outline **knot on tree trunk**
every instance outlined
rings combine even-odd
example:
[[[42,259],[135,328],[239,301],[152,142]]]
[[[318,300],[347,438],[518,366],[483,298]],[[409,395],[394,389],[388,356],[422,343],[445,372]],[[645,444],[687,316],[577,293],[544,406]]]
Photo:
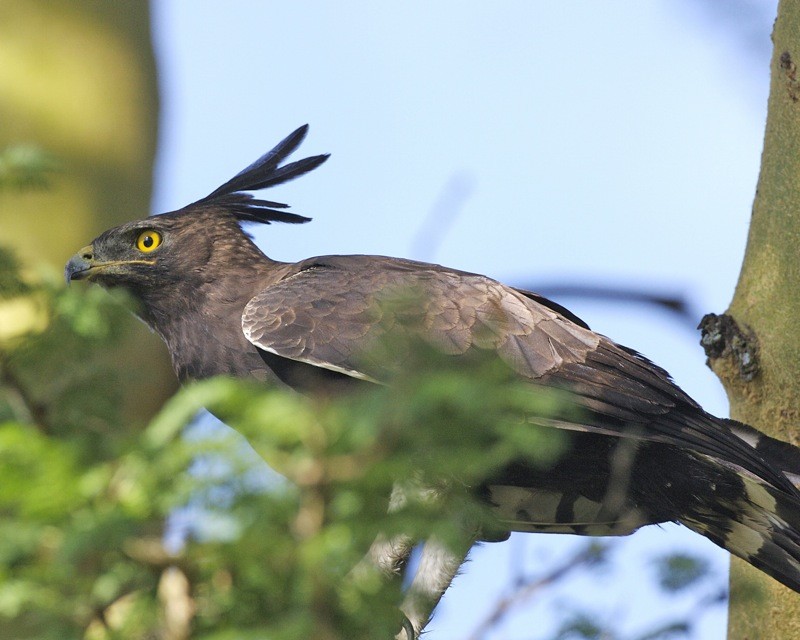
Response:
[[[697,327],[701,332],[701,338],[700,342],[708,359],[707,365],[713,368],[713,361],[722,358],[729,359],[731,363],[745,382],[753,380],[759,372],[758,341],[754,332],[748,326],[740,327],[732,316],[725,314],[720,315],[709,313],[704,316]]]

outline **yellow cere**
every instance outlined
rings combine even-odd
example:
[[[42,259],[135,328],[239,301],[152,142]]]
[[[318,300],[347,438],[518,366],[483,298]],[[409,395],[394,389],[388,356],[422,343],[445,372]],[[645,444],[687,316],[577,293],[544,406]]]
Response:
[[[152,230],[148,230],[141,233],[136,240],[136,246],[138,250],[144,253],[148,253],[153,251],[162,243],[162,237],[159,232]]]

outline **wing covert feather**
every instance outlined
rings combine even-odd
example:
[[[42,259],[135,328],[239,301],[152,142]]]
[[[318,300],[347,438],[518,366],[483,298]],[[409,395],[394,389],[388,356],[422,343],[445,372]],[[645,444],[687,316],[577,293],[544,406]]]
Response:
[[[458,272],[412,262],[362,256],[320,259],[277,283],[268,286],[248,303],[242,316],[242,328],[248,340],[256,346],[277,355],[371,379],[381,380],[402,364],[402,354],[389,354],[391,361],[376,362],[369,354],[387,334],[406,333],[420,337],[447,354],[460,355],[474,348],[493,349],[519,374],[532,379],[538,378],[567,362],[582,362],[599,341],[598,335],[562,319],[559,314],[514,290],[486,277]]]

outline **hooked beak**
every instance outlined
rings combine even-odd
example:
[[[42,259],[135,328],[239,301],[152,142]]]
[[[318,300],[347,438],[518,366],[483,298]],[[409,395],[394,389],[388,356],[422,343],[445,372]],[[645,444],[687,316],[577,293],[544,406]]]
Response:
[[[83,248],[69,260],[65,268],[65,278],[68,285],[74,280],[90,279],[101,274],[110,275],[124,274],[132,265],[152,265],[156,264],[156,259],[104,260],[96,260],[93,246],[89,245]]]
[[[68,285],[74,280],[78,280],[83,279],[89,276],[90,271],[94,265],[94,248],[90,245],[83,248],[72,257],[68,262],[65,268],[65,278]]]

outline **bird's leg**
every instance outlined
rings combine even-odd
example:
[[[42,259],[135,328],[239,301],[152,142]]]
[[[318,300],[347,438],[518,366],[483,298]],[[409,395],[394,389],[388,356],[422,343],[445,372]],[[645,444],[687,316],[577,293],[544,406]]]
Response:
[[[464,535],[459,546],[451,547],[433,537],[426,540],[422,548],[417,569],[400,607],[405,617],[403,628],[396,636],[396,640],[416,640],[428,622],[435,608],[466,558],[470,548],[477,538],[472,528],[465,524],[463,530]],[[389,512],[398,510],[406,505],[411,497],[434,505],[441,497],[439,491],[418,482],[416,477],[409,482],[395,485],[390,502]],[[412,549],[412,539],[406,538],[403,542],[408,553],[402,561],[406,563]]]
[[[464,561],[478,535],[465,535],[461,546],[454,549],[433,538],[427,540],[423,546],[418,567],[400,607],[405,617],[403,627],[396,636],[397,640],[416,640],[429,620],[433,611]],[[376,567],[389,579],[399,579],[408,561],[416,541],[408,535],[398,535],[390,538],[379,536],[372,544],[366,556],[353,571],[366,570],[371,567]],[[410,492],[427,500],[436,500],[437,492],[430,489],[407,485],[403,486],[398,483],[393,489],[388,510],[391,514],[407,505]]]
[[[381,572],[386,580],[400,580],[416,541],[407,535],[397,535],[390,537],[379,535],[371,545],[366,555],[352,570],[352,575],[357,576],[362,573],[372,571],[376,568]],[[397,483],[393,489],[388,508],[389,513],[397,511],[407,503],[407,495],[405,490]],[[403,626],[409,628],[408,640],[413,640],[411,626],[406,619]]]
[[[361,572],[370,570],[376,567],[388,579],[400,578],[410,556],[415,542],[409,535],[397,535],[389,538],[380,534],[371,545],[366,555],[353,570],[353,574],[357,575]],[[389,512],[396,510],[400,507],[398,496],[399,489],[395,485],[390,503]]]
[[[379,536],[371,545],[364,562],[376,566],[387,576],[400,576],[410,556],[415,542],[408,535],[397,535],[390,538]],[[407,504],[408,497],[405,489],[398,484],[394,484],[387,511],[391,513],[396,512]]]
[[[389,577],[400,576],[410,556],[414,545],[411,537],[400,535],[388,539],[380,535],[372,544],[364,561],[371,565],[378,567],[382,573]]]
[[[457,573],[459,568],[464,562],[475,539],[470,537],[458,550],[451,548],[436,539],[430,539],[425,542],[421,554],[418,568],[401,606],[408,625],[396,636],[396,640],[416,640],[428,622],[435,608]]]

